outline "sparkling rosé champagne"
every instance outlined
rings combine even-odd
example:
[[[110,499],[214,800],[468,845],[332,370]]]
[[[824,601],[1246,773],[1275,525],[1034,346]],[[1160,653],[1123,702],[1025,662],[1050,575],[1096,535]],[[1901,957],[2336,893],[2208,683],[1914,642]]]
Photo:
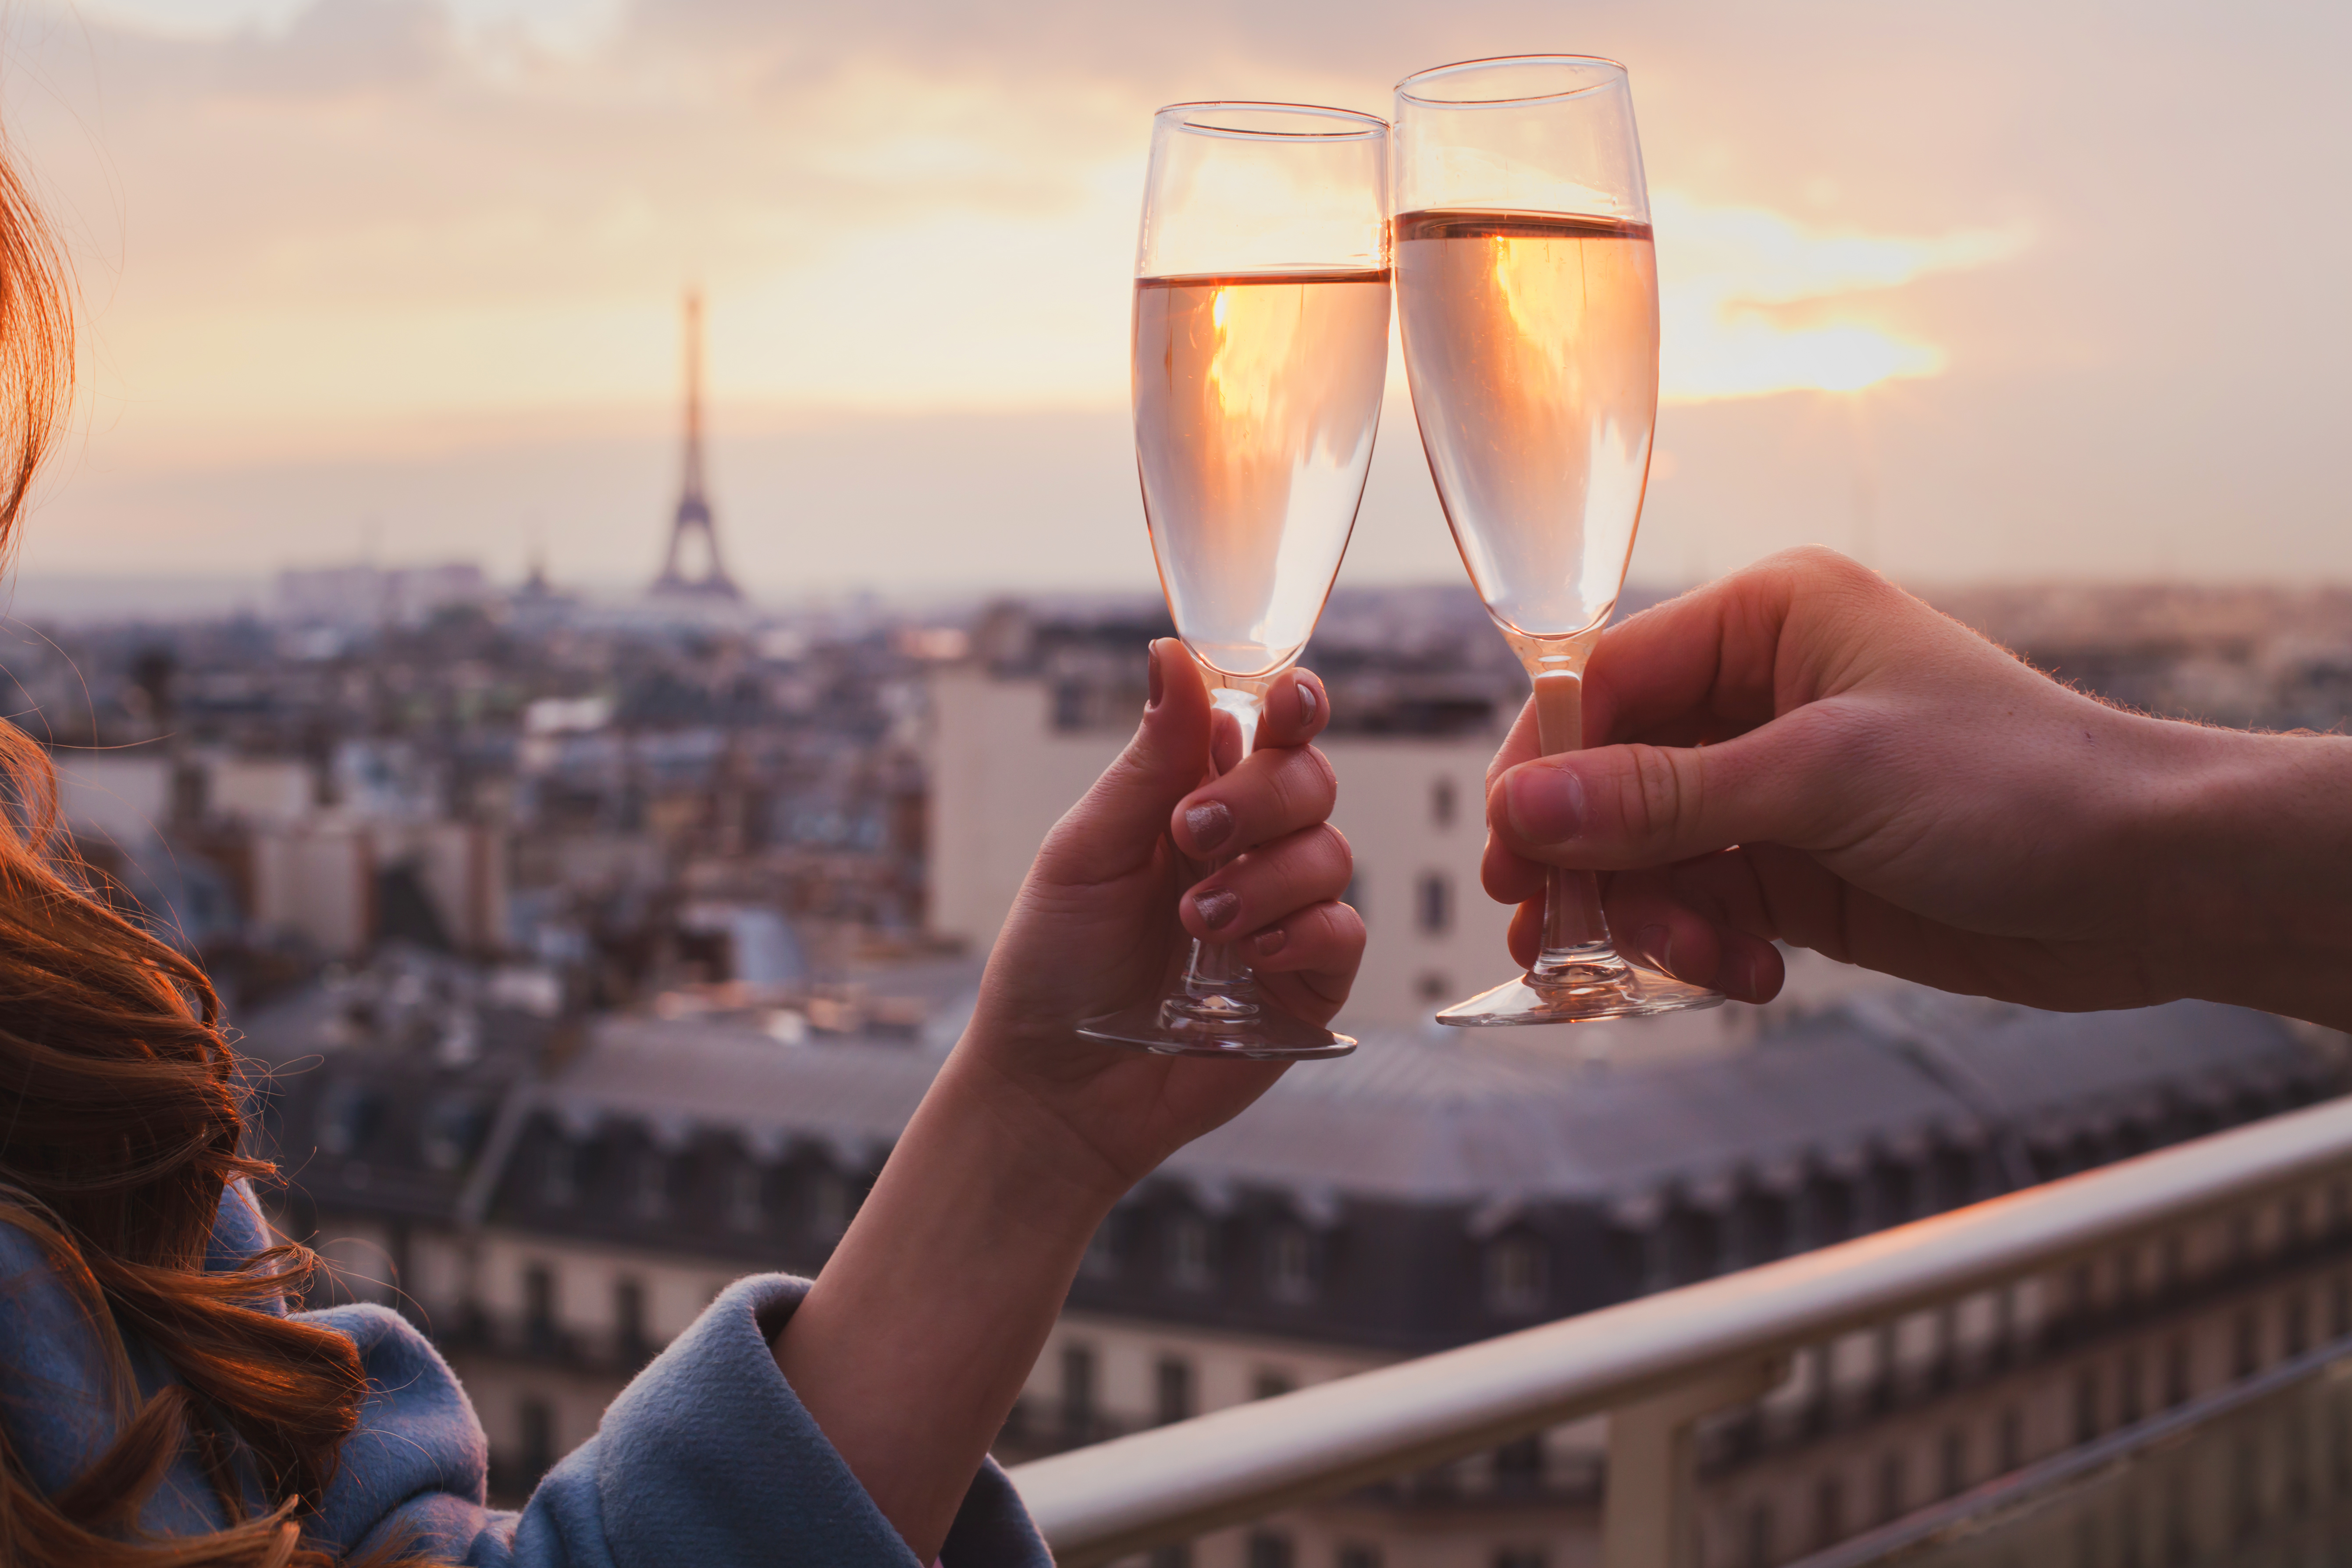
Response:
[[[1420,210],[1396,218],[1394,259],[1408,370],[1420,430],[1453,534],[1476,589],[1493,614],[1520,634],[1538,637],[1571,636],[1599,626],[1611,614],[1627,565],[1646,479],[1658,388],[1658,328],[1654,248],[1649,225],[1602,218],[1517,213]]]
[[[1139,279],[1134,307],[1134,406],[1141,488],[1156,558],[1173,617],[1198,658],[1227,676],[1253,676],[1284,668],[1310,637],[1345,549],[1365,484],[1383,392],[1390,301],[1389,273],[1377,269]]]

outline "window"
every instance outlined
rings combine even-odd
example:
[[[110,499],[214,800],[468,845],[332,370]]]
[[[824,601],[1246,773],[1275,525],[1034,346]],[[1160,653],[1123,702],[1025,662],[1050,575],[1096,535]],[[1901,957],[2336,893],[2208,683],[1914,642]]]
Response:
[[[336,1155],[351,1155],[366,1144],[380,1118],[381,1098],[365,1085],[347,1081],[335,1084],[322,1096],[317,1123],[317,1143],[323,1152]]]
[[[1826,1548],[1843,1539],[1845,1532],[1843,1488],[1841,1478],[1832,1475],[1822,1478],[1817,1484],[1814,1500],[1814,1534],[1817,1546]]]
[[[1450,879],[1441,872],[1425,872],[1418,879],[1416,886],[1416,919],[1421,931],[1429,935],[1442,934],[1450,928],[1452,913],[1452,893]]]
[[[625,1276],[614,1282],[614,1312],[616,1350],[620,1359],[628,1362],[642,1362],[651,1353],[647,1331],[645,1287],[640,1279]]]
[[[734,1230],[749,1232],[760,1230],[763,1222],[762,1173],[759,1166],[748,1159],[736,1161],[730,1168],[726,1210],[728,1223]]]
[[[1490,1310],[1505,1314],[1527,1314],[1543,1310],[1548,1299],[1548,1262],[1543,1243],[1532,1236],[1516,1235],[1496,1239],[1487,1250],[1486,1293]]]
[[[553,1465],[555,1455],[552,1409],[543,1398],[527,1395],[520,1400],[518,1406],[518,1464],[527,1479],[534,1482]]]
[[[630,1204],[631,1211],[641,1219],[659,1219],[667,1214],[668,1207],[667,1179],[667,1160],[656,1149],[640,1150],[634,1163]]]
[[[558,1137],[544,1146],[541,1165],[541,1198],[550,1207],[567,1207],[575,1201],[577,1194],[577,1173],[576,1152],[572,1145]]]
[[[546,1264],[533,1263],[526,1267],[523,1277],[525,1331],[529,1347],[534,1353],[551,1353],[556,1347],[555,1279],[552,1268]]]
[[[1261,1530],[1253,1532],[1248,1539],[1245,1554],[1246,1568],[1295,1568],[1295,1551],[1291,1538],[1287,1534],[1276,1531]]]
[[[1890,1522],[1900,1517],[1906,1509],[1906,1468],[1904,1456],[1898,1452],[1886,1454],[1881,1463],[1878,1479],[1877,1517],[1880,1523]]]
[[[1451,779],[1440,778],[1432,783],[1430,795],[1431,818],[1433,826],[1441,828],[1452,826],[1456,814],[1456,791]]]
[[[2158,1288],[2160,1293],[2168,1296],[2180,1289],[2185,1282],[2186,1271],[2186,1251],[2183,1238],[2176,1234],[2165,1237],[2160,1247]]]
[[[1083,1278],[1106,1280],[1116,1279],[1120,1271],[1117,1233],[1118,1215],[1107,1216],[1090,1237],[1080,1262],[1079,1272]]]
[[[1097,1425],[1096,1407],[1097,1361],[1092,1346],[1068,1343],[1061,1352],[1060,1415],[1062,1434],[1066,1441],[1075,1444],[1089,1441]]]
[[[1276,1370],[1260,1370],[1254,1375],[1252,1398],[1260,1400],[1282,1396],[1294,1391],[1297,1386],[1296,1379],[1287,1373]]]
[[[1193,1414],[1194,1406],[1192,1369],[1189,1361],[1180,1356],[1168,1355],[1160,1357],[1155,1367],[1155,1394],[1156,1417],[1159,1424],[1165,1425],[1187,1419]]]
[[[1497,1492],[1523,1495],[1540,1490],[1545,1477],[1546,1458],[1542,1437],[1538,1435],[1503,1445],[1495,1451],[1493,1461],[1494,1482]]]
[[[1969,1470],[1969,1443],[1966,1429],[1956,1427],[1945,1432],[1941,1445],[1941,1495],[1946,1498],[1955,1497],[1967,1489]]]
[[[1210,1230],[1207,1221],[1198,1215],[1180,1214],[1171,1220],[1167,1234],[1167,1269],[1170,1282],[1181,1289],[1205,1292],[1213,1283]]]
[[[1293,1224],[1278,1226],[1267,1239],[1266,1280],[1268,1294],[1276,1300],[1288,1303],[1305,1303],[1315,1299],[1312,1237],[1305,1229]]]
[[[830,1170],[820,1170],[810,1184],[810,1227],[816,1236],[828,1240],[839,1237],[846,1230],[852,1212],[848,1184],[839,1173]]]

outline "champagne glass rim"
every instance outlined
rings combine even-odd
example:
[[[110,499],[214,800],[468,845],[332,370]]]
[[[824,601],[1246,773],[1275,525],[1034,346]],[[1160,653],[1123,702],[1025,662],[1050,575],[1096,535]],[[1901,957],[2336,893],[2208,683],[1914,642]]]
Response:
[[[1210,100],[1167,104],[1155,112],[1155,119],[1171,121],[1175,128],[1190,133],[1246,141],[1303,141],[1331,142],[1376,139],[1389,134],[1391,123],[1380,116],[1332,106],[1273,101]],[[1304,120],[1322,120],[1346,122],[1338,128],[1290,130],[1209,123],[1207,118],[1221,111],[1233,115],[1295,116]]]
[[[1412,73],[1395,84],[1397,97],[1416,105],[1435,108],[1467,108],[1564,100],[1603,89],[1626,80],[1630,74],[1623,63],[1604,57],[1563,53],[1546,53],[1480,58],[1436,66]],[[1548,66],[1605,68],[1601,79],[1550,91],[1507,93],[1492,98],[1439,98],[1413,91],[1414,84],[1455,75],[1505,67]]]

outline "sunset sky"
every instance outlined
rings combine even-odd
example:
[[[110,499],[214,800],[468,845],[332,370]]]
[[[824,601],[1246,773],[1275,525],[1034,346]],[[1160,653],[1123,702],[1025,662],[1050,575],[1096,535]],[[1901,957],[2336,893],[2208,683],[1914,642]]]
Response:
[[[2352,578],[2352,518],[2338,475],[2352,332],[2352,98],[2339,82],[2352,17],[2344,5],[1536,3],[1104,5],[604,0],[17,0],[8,9],[0,113],[71,248],[82,291],[84,397],[24,552],[27,571],[264,576],[282,564],[473,557],[509,575],[540,538],[560,577],[619,584],[651,573],[674,492],[679,292],[698,282],[709,298],[713,500],[738,573],[761,592],[1150,586],[1125,413],[1129,276],[1150,111],[1177,98],[1267,97],[1385,110],[1397,76],[1452,58],[1546,48],[1606,54],[1631,67],[1656,211],[1666,401],[1637,574],[1684,582],[1801,539],[1839,544],[1911,581],[2056,576]],[[1430,579],[1455,573],[1398,375],[1347,581]]]

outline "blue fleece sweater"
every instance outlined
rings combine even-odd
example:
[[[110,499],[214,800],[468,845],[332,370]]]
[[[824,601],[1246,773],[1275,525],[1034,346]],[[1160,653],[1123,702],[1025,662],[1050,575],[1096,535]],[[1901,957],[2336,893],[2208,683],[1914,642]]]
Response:
[[[351,1338],[369,1378],[369,1394],[320,1514],[307,1528],[315,1543],[350,1552],[404,1529],[418,1550],[470,1568],[667,1568],[673,1564],[919,1568],[914,1558],[793,1395],[768,1348],[772,1335],[805,1293],[807,1281],[771,1274],[740,1280],[627,1386],[606,1411],[596,1436],[558,1463],[519,1514],[486,1507],[487,1444],[480,1424],[445,1362],[411,1325],[388,1309],[362,1304],[299,1315]],[[80,1474],[115,1436],[116,1415],[99,1342],[75,1300],[26,1233],[0,1223],[0,1426],[34,1483],[53,1494]],[[991,1462],[972,1484],[941,1556],[946,1568],[1050,1568],[1050,1557],[1002,1472]],[[192,1458],[183,1458],[144,1510],[142,1527],[160,1535],[192,1535],[222,1527],[220,1508]],[[213,1238],[212,1267],[250,1256],[267,1243],[250,1197],[240,1185],[226,1194]],[[129,1348],[142,1392],[152,1392],[172,1374],[135,1341]]]

